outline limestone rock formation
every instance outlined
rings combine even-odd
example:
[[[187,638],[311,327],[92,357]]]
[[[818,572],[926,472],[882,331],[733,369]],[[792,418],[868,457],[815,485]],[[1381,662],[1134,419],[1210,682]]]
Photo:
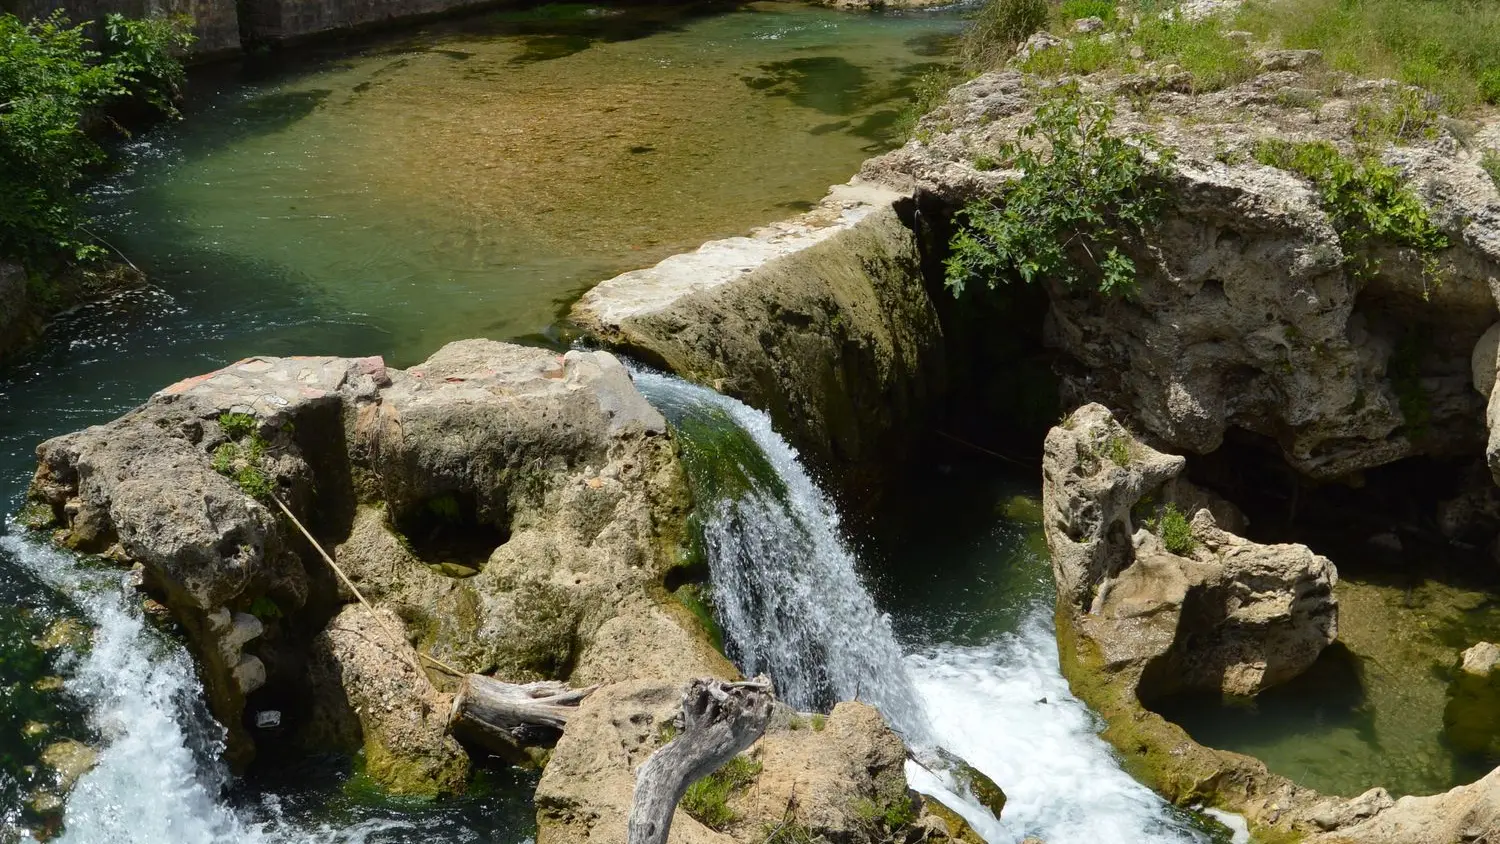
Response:
[[[819,208],[746,237],[709,242],[694,252],[674,256],[653,267],[624,274],[593,287],[573,309],[572,318],[608,344],[767,411],[793,443],[816,460],[868,467],[887,459],[903,433],[913,429],[945,388],[942,336],[935,310],[925,290],[916,237],[900,218],[910,204],[891,191],[856,184],[836,187]]]
[[[1450,697],[1444,712],[1445,734],[1454,747],[1462,752],[1480,754],[1489,757],[1500,756],[1500,646],[1487,642],[1482,642],[1464,651],[1449,693]]]
[[[1436,256],[1444,280],[1434,288],[1413,250],[1378,247],[1379,272],[1358,274],[1310,183],[1293,174],[1257,163],[1252,153],[1261,139],[1326,140],[1352,156],[1354,126],[1363,109],[1389,109],[1400,92],[1304,65],[1270,72],[1225,90],[1197,95],[1182,92],[1169,66],[1126,76],[1104,74],[1079,80],[1086,96],[1112,99],[1116,110],[1114,130],[1126,135],[1152,134],[1177,152],[1171,166],[1168,211],[1144,243],[1126,245],[1140,273],[1139,293],[1128,300],[1049,282],[1048,343],[1063,355],[1059,369],[1065,405],[1100,400],[1172,449],[1203,454],[1218,449],[1230,428],[1254,432],[1280,451],[1288,463],[1306,476],[1327,480],[1415,455],[1473,456],[1485,448],[1484,398],[1474,392],[1471,360],[1477,343],[1499,316],[1492,290],[1500,277],[1500,194],[1479,165],[1479,149],[1500,131],[1500,123],[1482,126],[1477,139],[1461,144],[1442,127],[1384,150],[1385,161],[1401,170],[1453,245]],[[957,206],[1016,177],[1013,171],[975,167],[976,159],[993,156],[1031,120],[1040,90],[1017,72],[988,73],[953,89],[947,102],[925,118],[920,139],[865,164],[860,177]],[[1288,91],[1311,91],[1306,108],[1288,105]]]
[[[918,805],[907,790],[903,769],[906,750],[873,708],[857,703],[842,703],[815,729],[811,720],[784,712],[745,756],[760,767],[751,784],[732,792],[727,803],[733,817],[720,831],[704,825],[680,805],[672,822],[672,841],[709,844],[762,844],[768,830],[787,824],[800,834],[855,844],[877,844],[892,832],[882,827],[887,809],[910,806],[906,824],[916,817]],[[626,821],[632,805],[635,769],[670,735],[672,721],[680,709],[684,684],[638,679],[607,686],[586,699],[570,722],[537,788],[538,844],[607,844],[626,841]]]
[[[399,681],[400,660],[378,669],[376,653],[358,642],[359,615],[339,608],[355,599],[267,499],[269,491],[287,502],[376,604],[398,619],[399,636],[465,671],[494,672],[511,681],[584,675],[592,682],[661,675],[663,671],[723,674],[733,672],[662,585],[681,552],[689,501],[664,420],[636,391],[625,369],[608,353],[555,353],[485,341],[455,342],[409,371],[387,369],[378,358],[251,359],[168,388],[116,421],[43,443],[31,497],[51,514],[61,543],[142,565],[145,585],[171,607],[197,653],[215,715],[229,728],[232,758],[249,758],[246,699],[333,699],[319,713],[345,713],[345,723],[300,723],[288,712],[287,733],[308,738],[365,734],[368,742],[415,750],[386,768],[392,787],[423,780],[449,788],[461,779],[427,683]],[[423,713],[411,742],[395,734],[407,726],[386,720],[381,710]],[[652,650],[670,647],[665,668]],[[608,656],[593,652],[600,631]],[[474,576],[449,577],[455,567]]]
[[[1220,529],[1208,508],[1183,514],[1185,459],[1157,452],[1127,432],[1101,404],[1082,406],[1047,436],[1044,463],[1044,523],[1059,593],[1059,611],[1074,615],[1080,631],[1097,643],[1111,671],[1131,676],[1143,700],[1190,689],[1249,696],[1294,676],[1310,666],[1337,634],[1336,573],[1331,562],[1300,545],[1258,545]]]

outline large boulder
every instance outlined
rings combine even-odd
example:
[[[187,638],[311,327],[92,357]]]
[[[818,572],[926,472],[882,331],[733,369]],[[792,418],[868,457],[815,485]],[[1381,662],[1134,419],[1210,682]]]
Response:
[[[1209,508],[1192,508],[1206,496],[1181,478],[1185,459],[1156,451],[1126,431],[1101,404],[1081,407],[1048,434],[1045,446],[1043,500],[1045,529],[1058,587],[1059,611],[1072,614],[1080,631],[1098,644],[1111,671],[1133,678],[1139,696],[1146,699],[1194,689],[1248,696],[1295,676],[1310,666],[1337,634],[1336,573],[1332,563],[1301,545],[1258,545],[1221,529]]]
[[[587,292],[572,310],[572,319],[607,343],[767,411],[798,448],[816,461],[877,472],[946,391],[942,329],[926,290],[917,238],[901,217],[912,212],[910,199],[896,192],[857,183],[835,187],[826,200],[811,212],[742,237],[710,242],[695,250],[606,281]]]
[[[254,358],[169,387],[118,420],[43,443],[30,498],[51,517],[58,542],[142,566],[145,583],[180,620],[198,657],[214,714],[230,731],[230,758],[244,763],[253,751],[247,710],[282,709],[284,734],[302,742],[347,745],[354,736],[388,763],[371,769],[387,786],[404,791],[452,790],[463,780],[432,696],[452,681],[440,674],[416,684],[390,673],[408,671],[399,662],[377,667],[378,649],[415,647],[460,670],[493,673],[510,682],[549,678],[605,683],[640,676],[733,675],[692,616],[667,594],[667,575],[683,558],[690,501],[664,420],[635,389],[625,368],[607,352],[552,352],[485,341],[463,341],[404,371],[386,368],[378,358]],[[356,599],[278,509],[284,501],[377,607],[400,642],[360,643],[361,614],[343,607]],[[410,729],[382,712],[424,713]]]
[[[1201,454],[1217,450],[1232,428],[1257,433],[1306,476],[1327,480],[1416,455],[1477,456],[1486,444],[1484,397],[1472,390],[1471,360],[1477,343],[1500,314],[1493,291],[1500,288],[1500,194],[1480,165],[1481,140],[1500,134],[1500,123],[1484,126],[1477,140],[1461,144],[1443,129],[1383,151],[1386,162],[1400,169],[1453,245],[1437,256],[1443,282],[1435,286],[1414,251],[1376,244],[1379,272],[1359,273],[1313,187],[1295,174],[1261,165],[1252,152],[1268,136],[1295,141],[1327,140],[1353,158],[1358,115],[1393,108],[1387,87],[1344,80],[1329,88],[1314,69],[1270,72],[1223,91],[1194,95],[1175,90],[1168,77],[1100,75],[1080,80],[1086,95],[1114,102],[1114,130],[1126,136],[1152,135],[1177,152],[1170,165],[1168,209],[1143,242],[1125,245],[1139,272],[1139,291],[1131,297],[1102,296],[1083,285],[1048,282],[1047,343],[1059,352],[1064,403],[1104,402],[1171,449]],[[946,103],[925,118],[919,140],[865,163],[861,178],[944,200],[952,208],[997,189],[1019,174],[1009,169],[976,166],[1030,123],[1044,87],[1017,72],[988,73],[953,89]],[[1287,90],[1317,91],[1313,109],[1288,107]],[[1500,445],[1490,449],[1492,463],[1500,467]]]

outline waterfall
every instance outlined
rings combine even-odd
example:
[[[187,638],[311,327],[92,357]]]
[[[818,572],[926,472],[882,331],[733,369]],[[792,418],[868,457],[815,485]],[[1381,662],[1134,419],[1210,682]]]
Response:
[[[855,557],[842,538],[837,511],[803,467],[795,450],[774,432],[767,415],[713,391],[667,376],[637,371],[636,385],[671,421],[690,448],[684,458],[701,509],[703,549],[709,565],[713,600],[730,656],[746,675],[765,673],[774,680],[779,697],[799,709],[827,709],[836,701],[858,699],[875,705],[910,745],[930,742],[930,728],[886,614],[880,611],[861,581]]]
[[[857,558],[842,535],[837,512],[765,414],[711,390],[668,376],[636,369],[636,385],[669,420],[684,444],[683,457],[695,495],[717,619],[724,629],[727,653],[746,674],[768,673],[782,698],[798,708],[827,708],[833,701],[857,698],[875,705],[911,746],[936,744],[959,756],[998,782],[1010,797],[1001,822],[956,788],[953,782],[911,762],[906,771],[912,786],[959,811],[990,844],[1009,844],[1034,835],[1052,844],[1197,844],[1249,841],[1242,828],[1233,831],[1172,807],[1125,773],[1098,732],[1100,720],[1072,695],[1059,671],[1048,601],[1039,603],[1021,630],[982,647],[941,646],[906,656],[859,574]]]

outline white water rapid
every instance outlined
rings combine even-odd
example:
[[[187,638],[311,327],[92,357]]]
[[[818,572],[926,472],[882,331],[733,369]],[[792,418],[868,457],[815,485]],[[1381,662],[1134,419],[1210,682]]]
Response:
[[[267,795],[244,806],[232,806],[222,797],[229,775],[219,759],[224,731],[207,712],[191,657],[180,645],[155,632],[142,617],[137,596],[117,569],[92,569],[70,554],[15,535],[0,536],[0,550],[72,600],[93,632],[88,649],[59,665],[67,690],[85,705],[102,742],[97,764],[80,778],[67,799],[61,844],[383,844],[387,842],[425,840],[470,844],[504,840],[459,830],[433,838],[431,824],[413,816],[345,817],[310,823],[291,817],[277,796]]]
[[[913,744],[933,742],[958,755],[996,781],[1009,797],[1001,822],[926,769],[908,762],[911,785],[958,810],[990,844],[1012,844],[1033,835],[1051,844],[1145,844],[1211,841],[1156,795],[1124,773],[1098,733],[1099,719],[1071,694],[1059,670],[1048,605],[1039,604],[1021,629],[979,648],[945,645],[903,656],[887,616],[880,612],[858,573],[857,559],[840,532],[837,511],[763,413],[715,392],[668,376],[637,370],[636,384],[684,436],[687,465],[699,491],[705,473],[736,472],[741,483],[714,481],[714,490],[727,496],[714,503],[702,526],[717,612],[731,655],[746,673],[768,672],[780,694],[799,706],[856,698],[878,706],[889,722]],[[735,448],[730,424],[754,442],[754,449]]]

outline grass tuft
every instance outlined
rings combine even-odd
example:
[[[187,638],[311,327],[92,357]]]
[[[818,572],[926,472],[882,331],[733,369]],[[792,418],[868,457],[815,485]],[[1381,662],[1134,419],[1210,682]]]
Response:
[[[712,829],[722,832],[739,819],[737,815],[727,802],[732,794],[750,785],[762,770],[762,764],[742,755],[732,759],[713,773],[689,785],[680,805],[690,816]]]

